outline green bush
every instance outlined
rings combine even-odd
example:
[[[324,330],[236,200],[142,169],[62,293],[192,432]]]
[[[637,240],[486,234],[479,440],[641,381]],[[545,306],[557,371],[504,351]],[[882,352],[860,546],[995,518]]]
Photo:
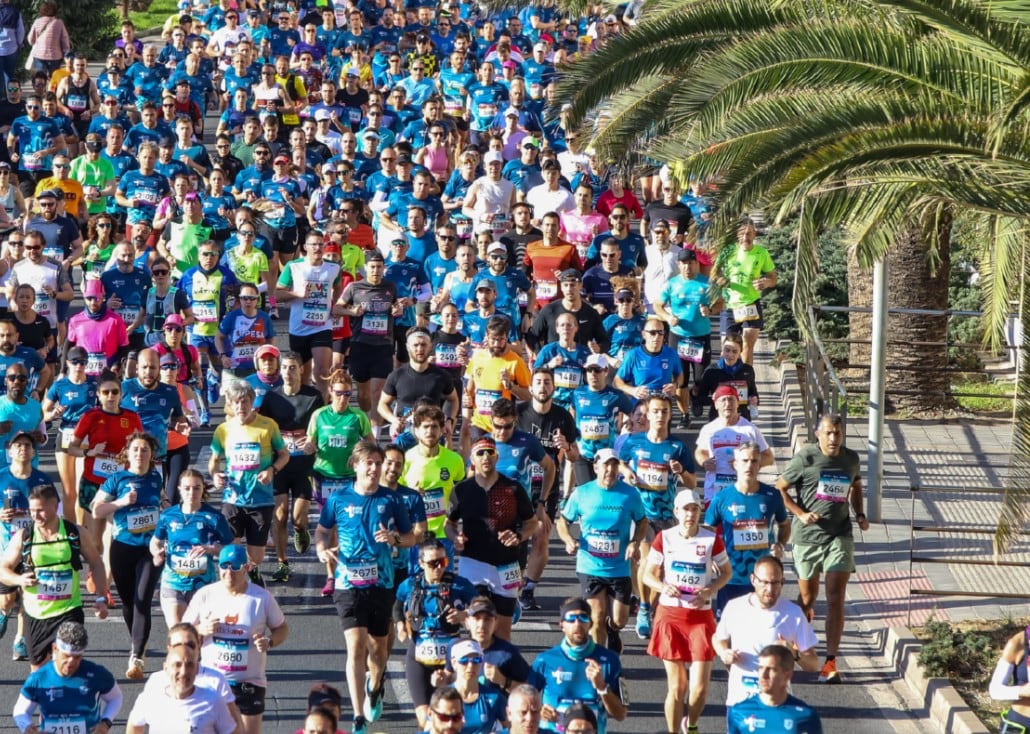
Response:
[[[770,227],[758,242],[769,251],[779,275],[779,284],[763,297],[765,332],[773,341],[786,340],[792,344],[782,356],[791,361],[803,361],[803,345],[799,328],[791,307],[793,293],[797,238],[796,229],[793,225]],[[839,231],[823,232],[818,239],[819,266],[816,284],[816,303],[824,305],[848,306],[846,250]],[[830,339],[847,338],[849,332],[847,313],[836,313],[819,316],[820,337]],[[833,360],[846,359],[848,350],[846,344],[827,344],[827,350]]]
[[[983,671],[993,667],[995,652],[993,644],[989,636],[976,632],[964,632],[954,629],[949,623],[931,620],[923,630],[930,638],[924,642],[919,654],[918,661],[928,676],[937,677],[956,677],[968,679],[975,678],[983,675]]]

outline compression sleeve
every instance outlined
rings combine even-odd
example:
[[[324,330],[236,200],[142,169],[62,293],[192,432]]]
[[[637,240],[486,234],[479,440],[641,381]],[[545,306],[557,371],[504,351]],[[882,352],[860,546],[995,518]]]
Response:
[[[1011,663],[1002,658],[998,662],[992,676],[988,691],[991,698],[998,701],[1016,701],[1022,697],[1018,694],[1022,686],[1014,685],[1007,685],[1006,681],[1011,680],[1013,675],[1015,666]]]

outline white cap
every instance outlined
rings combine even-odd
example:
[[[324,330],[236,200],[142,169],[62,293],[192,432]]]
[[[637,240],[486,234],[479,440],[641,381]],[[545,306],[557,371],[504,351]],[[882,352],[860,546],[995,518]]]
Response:
[[[585,368],[593,367],[594,366],[606,369],[608,368],[609,364],[606,354],[595,353],[590,355],[589,355],[585,363]]]
[[[458,642],[453,645],[451,649],[451,659],[456,660],[469,655],[474,655],[483,656],[483,651],[479,643],[474,640],[466,639]]]
[[[503,162],[503,154],[499,151],[494,150],[487,152],[484,156],[484,163],[488,164],[495,162]]]
[[[505,244],[499,241],[493,241],[487,248],[487,253],[498,252],[498,251],[503,252],[507,254],[507,248]]]
[[[512,115],[518,117],[520,113],[519,114],[519,110],[514,107],[509,107],[505,110],[504,115],[506,117]]]
[[[618,461],[618,458],[613,450],[609,448],[605,448],[596,452],[594,459],[595,463],[599,462],[606,463],[610,461]]]
[[[545,43],[541,42],[537,42],[534,46],[534,50],[545,51],[547,50],[547,46]]]
[[[323,108],[317,110],[314,115],[314,119],[317,121],[326,120],[331,120],[331,114],[329,110]]]
[[[674,508],[681,508],[691,504],[695,504],[704,509],[704,497],[702,491],[688,488],[680,491],[675,497],[674,504]]]

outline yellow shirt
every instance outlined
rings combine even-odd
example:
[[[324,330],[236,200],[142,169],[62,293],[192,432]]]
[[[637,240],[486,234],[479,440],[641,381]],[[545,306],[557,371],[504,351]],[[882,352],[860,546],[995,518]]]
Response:
[[[64,192],[65,213],[69,216],[75,218],[85,218],[87,214],[83,188],[81,183],[73,179],[60,180],[55,177],[48,177],[39,181],[35,189],[34,197],[38,197],[40,193],[46,190],[56,188]]]
[[[504,389],[500,376],[501,370],[507,368],[512,382],[520,387],[529,388],[531,374],[524,360],[510,349],[500,357],[493,357],[488,348],[481,348],[474,351],[468,365],[466,374],[470,376],[469,391],[468,396],[474,407],[473,420],[474,425],[488,432],[492,430],[491,419],[493,402],[503,397],[512,399],[512,391]]]

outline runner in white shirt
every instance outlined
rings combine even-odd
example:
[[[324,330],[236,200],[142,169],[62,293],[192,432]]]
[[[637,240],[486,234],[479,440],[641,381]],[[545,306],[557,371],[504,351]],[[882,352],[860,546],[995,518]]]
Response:
[[[695,452],[695,462],[705,470],[704,495],[706,506],[722,488],[735,484],[737,476],[732,463],[736,447],[749,441],[754,442],[761,449],[760,466],[772,466],[775,460],[772,450],[759,429],[753,424],[739,415],[737,390],[725,385],[718,388],[713,395],[713,401],[718,412],[717,418],[703,426],[698,435]]]
[[[726,705],[730,706],[759,692],[758,682],[759,652],[769,644],[782,644],[794,653],[795,659],[802,669],[811,672],[819,672],[820,664],[816,649],[817,637],[799,606],[780,597],[784,581],[782,562],[773,556],[765,556],[756,562],[751,578],[755,591],[748,595],[731,600],[724,609],[713,638],[713,645],[719,658],[729,668]]]

